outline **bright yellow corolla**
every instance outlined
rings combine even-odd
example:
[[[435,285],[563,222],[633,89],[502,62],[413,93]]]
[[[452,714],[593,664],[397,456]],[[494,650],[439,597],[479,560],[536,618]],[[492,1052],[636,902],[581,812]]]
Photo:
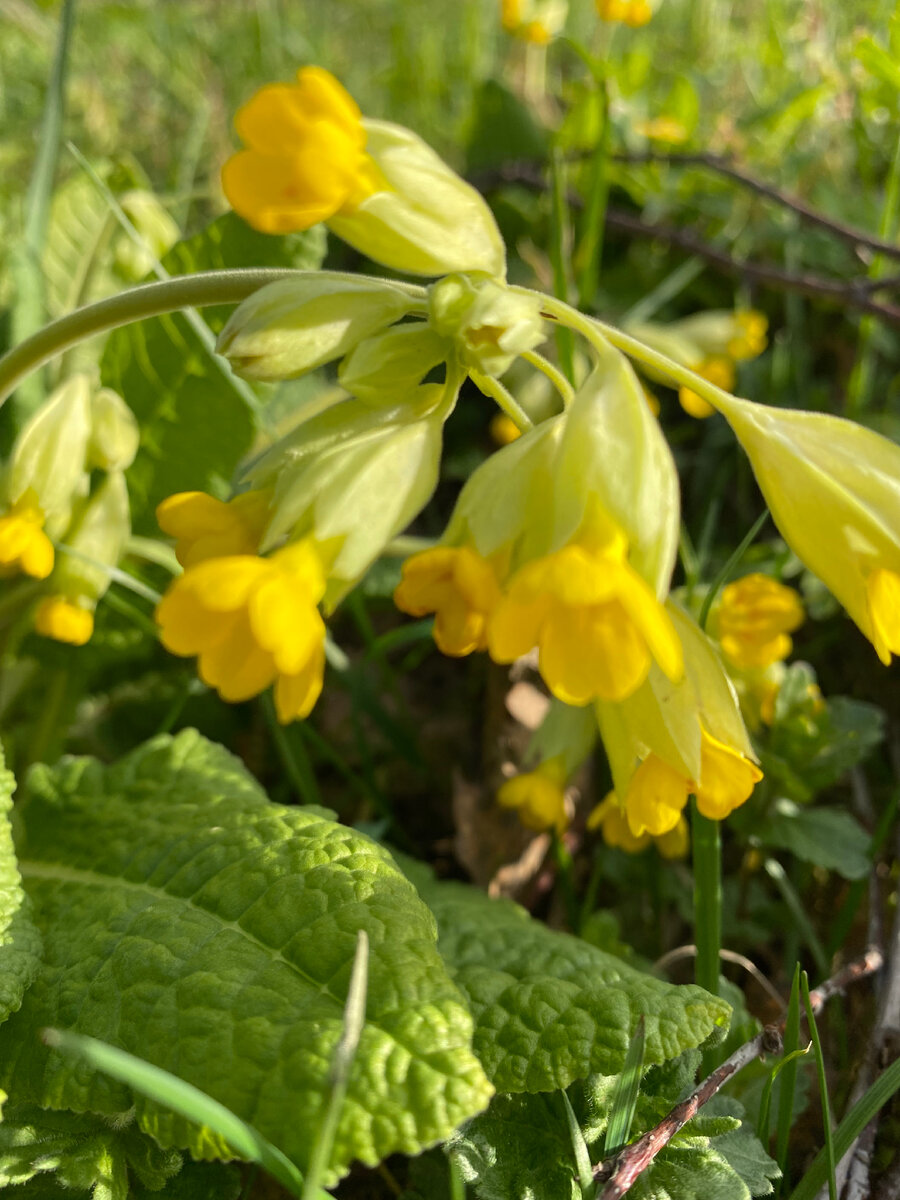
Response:
[[[269,518],[270,493],[265,489],[243,493],[226,503],[202,492],[187,492],[171,495],[157,507],[156,516],[161,529],[176,539],[175,553],[179,563],[186,568],[209,558],[233,555],[251,555],[256,553]]]
[[[723,588],[715,622],[716,632],[723,651],[730,662],[740,669],[765,668],[788,657],[792,648],[790,634],[804,622],[804,610],[800,596],[796,591],[763,574],[752,573]]]
[[[169,588],[156,610],[162,643],[174,654],[198,657],[198,672],[201,679],[229,703],[249,699],[274,684],[277,715],[282,724],[308,716],[322,688],[325,627],[317,607],[326,587],[325,573],[313,539],[303,539],[265,558],[249,555],[234,555],[208,559],[188,568]]]
[[[12,574],[19,571],[38,579],[46,579],[54,568],[54,546],[43,529],[44,514],[37,501],[34,492],[29,489],[0,519],[0,574]]]
[[[487,621],[500,599],[500,588],[494,565],[467,546],[453,547],[436,547],[413,556],[404,563],[402,581],[394,593],[395,604],[404,612],[418,618],[435,612],[434,638],[439,650],[450,656],[461,656],[487,648]]]
[[[34,619],[34,628],[38,634],[69,644],[78,646],[85,645],[93,635],[94,621],[93,613],[88,609],[62,596],[52,596],[44,599],[37,608]]]
[[[565,769],[560,758],[555,758],[542,763],[536,770],[519,774],[503,783],[497,793],[497,801],[501,806],[515,809],[523,825],[537,831],[555,830],[561,834],[568,824],[565,802]]]

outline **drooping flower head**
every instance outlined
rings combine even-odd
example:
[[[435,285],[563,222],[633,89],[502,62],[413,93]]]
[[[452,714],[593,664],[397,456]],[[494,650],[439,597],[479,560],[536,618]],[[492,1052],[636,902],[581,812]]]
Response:
[[[44,579],[50,575],[54,562],[54,547],[44,531],[44,514],[32,489],[27,489],[0,519],[0,574],[13,574],[20,571],[36,579]]]
[[[178,561],[185,569],[209,558],[256,554],[270,515],[269,506],[271,495],[268,491],[257,490],[244,493],[225,503],[202,492],[177,493],[165,499],[156,509],[157,521],[162,531],[176,538],[175,553]]]
[[[483,270],[497,277],[505,273],[505,249],[492,215],[479,194],[455,174],[421,139],[403,127],[363,118],[354,100],[330,73],[316,66],[300,69],[295,83],[265,85],[237,114],[234,125],[245,147],[226,162],[222,176],[223,188],[234,209],[254,227],[270,234],[302,230],[323,221],[339,236],[370,257],[400,271],[434,275],[456,270]]]
[[[712,615],[711,631],[719,642],[728,661],[739,669],[749,670],[767,667],[788,657],[792,648],[790,634],[804,622],[804,610],[800,596],[795,590],[764,574],[753,573],[725,586]]]
[[[639,853],[654,843],[662,857],[671,860],[684,858],[688,852],[690,839],[687,821],[682,814],[673,828],[656,837],[645,831],[638,836],[633,833],[627,819],[625,809],[614,792],[610,792],[589,814],[586,824],[588,831],[599,830],[606,844],[632,854]]]
[[[561,835],[568,823],[565,801],[566,771],[561,759],[549,759],[534,770],[518,774],[504,782],[498,790],[497,801],[501,806],[515,810],[523,825],[536,831],[554,830]]]

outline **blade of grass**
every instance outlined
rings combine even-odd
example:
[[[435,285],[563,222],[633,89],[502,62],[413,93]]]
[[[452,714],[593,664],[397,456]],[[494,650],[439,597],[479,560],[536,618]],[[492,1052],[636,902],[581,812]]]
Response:
[[[331,1154],[341,1110],[346,1096],[350,1073],[365,1021],[368,968],[368,938],[364,930],[359,930],[357,944],[344,1013],[343,1031],[335,1050],[318,1130],[300,1200],[314,1200],[321,1195],[319,1182],[327,1167]]]
[[[806,1014],[815,1057],[823,1118],[826,1166],[826,1174],[829,1191],[829,1200],[837,1200],[836,1165],[836,1158],[827,1080],[823,1055],[814,1013],[810,1001],[808,975],[804,970],[800,978],[801,991]]]
[[[582,1131],[568,1096],[563,1089],[560,1093],[564,1105],[569,1133],[575,1159],[577,1176],[583,1199],[588,1200],[594,1190],[594,1186],[590,1156]]]
[[[843,1118],[834,1133],[832,1150],[835,1158],[839,1159],[844,1156],[876,1114],[891,1098],[900,1087],[900,1058],[883,1071],[863,1096]],[[814,1200],[828,1178],[829,1167],[827,1147],[823,1147],[797,1187],[791,1195],[790,1200]]]
[[[623,327],[651,320],[661,307],[677,296],[701,274],[706,264],[698,257],[694,256],[684,261],[649,292],[624,313],[619,322]]]
[[[791,1053],[783,1056],[779,1062],[772,1069],[763,1091],[757,1123],[756,1136],[765,1148],[768,1144],[770,1133],[770,1123],[769,1118],[772,1094],[775,1082],[781,1072],[793,1062],[809,1053],[812,1047],[812,1042],[806,1047],[795,1050]]]
[[[456,1155],[452,1153],[448,1156],[449,1168],[449,1183],[451,1200],[466,1200],[466,1190],[465,1181]]]
[[[298,737],[290,737],[287,728],[279,722],[271,693],[267,692],[262,699],[264,715],[277,751],[288,777],[296,790],[298,797],[303,804],[322,805],[322,800],[309,755],[305,746]]]
[[[601,270],[606,212],[609,192],[608,163],[610,143],[609,97],[606,80],[598,71],[594,71],[594,80],[598,99],[601,127],[590,161],[586,200],[581,224],[579,242],[574,258],[576,266],[579,309],[588,310],[594,307]]]
[[[568,298],[568,277],[566,267],[568,220],[568,209],[565,184],[565,169],[562,156],[558,151],[554,151],[551,164],[551,196],[552,200],[550,252],[554,283],[554,294],[566,303]],[[555,331],[559,362],[563,373],[570,383],[574,383],[574,335],[570,329],[558,324]]]
[[[782,1180],[786,1179],[786,1166],[788,1146],[793,1118],[794,1098],[798,1066],[796,1055],[799,1049],[800,999],[800,985],[799,981],[800,967],[799,962],[795,967],[786,1019],[783,1043],[783,1050],[786,1063],[781,1084],[776,1125],[776,1160],[782,1173]]]
[[[712,582],[704,599],[698,620],[701,629],[705,629],[711,607],[720,589],[724,586],[763,526],[769,514],[768,509],[764,509]]]
[[[767,857],[764,861],[764,869],[776,885],[814,959],[818,973],[822,976],[827,976],[829,971],[829,961],[823,946],[806,914],[799,896],[790,881],[782,865],[777,860]]]
[[[208,1127],[225,1140],[241,1158],[260,1165],[294,1196],[310,1200],[303,1191],[303,1178],[297,1167],[276,1147],[227,1108],[192,1085],[149,1063],[102,1041],[70,1032],[45,1028],[42,1036],[47,1044],[63,1053],[82,1060],[95,1069],[123,1082],[135,1091],[191,1121]],[[325,1192],[316,1191],[316,1200],[328,1200]]]
[[[644,1065],[645,1043],[645,1020],[642,1014],[632,1038],[612,1096],[609,1119],[603,1142],[602,1158],[605,1158],[627,1142],[633,1123]]]

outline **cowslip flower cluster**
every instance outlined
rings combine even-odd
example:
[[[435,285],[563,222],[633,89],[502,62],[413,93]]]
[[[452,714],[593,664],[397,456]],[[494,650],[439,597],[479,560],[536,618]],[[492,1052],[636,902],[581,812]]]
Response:
[[[500,0],[501,18],[502,27],[509,34],[533,45],[546,45],[561,33],[564,28],[568,14],[568,0]]]
[[[59,386],[27,422],[17,438],[3,474],[3,501],[0,513],[0,574],[10,577],[20,573],[45,583],[36,598],[29,594],[34,629],[38,634],[74,645],[84,645],[93,634],[94,610],[110,584],[110,568],[117,565],[130,532],[129,505],[124,473],[136,454],[139,436],[137,422],[121,398],[110,389],[96,388],[89,376],[76,373]]]
[[[595,5],[598,15],[602,20],[610,22],[619,22],[635,28],[646,25],[651,19],[653,15],[653,8],[648,0],[595,0]]]
[[[752,573],[724,586],[711,615],[710,632],[718,641],[727,660],[734,667],[741,670],[765,668],[788,657],[792,649],[791,634],[803,623],[805,616],[802,600],[795,590],[764,574]]]

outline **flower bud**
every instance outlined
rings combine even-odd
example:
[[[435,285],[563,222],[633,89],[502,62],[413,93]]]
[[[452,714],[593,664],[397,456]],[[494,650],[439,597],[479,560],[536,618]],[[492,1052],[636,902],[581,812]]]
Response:
[[[73,501],[88,488],[85,461],[91,429],[91,385],[88,375],[76,374],[59,386],[28,421],[16,440],[6,472],[5,487],[6,499],[12,506],[30,490],[42,511],[47,534],[52,538],[62,536],[71,518]]]
[[[363,340],[345,357],[339,369],[339,381],[342,387],[362,401],[371,405],[395,404],[404,394],[416,388],[429,372],[452,354],[452,347],[446,340],[422,323],[400,325]]]
[[[454,341],[464,364],[491,376],[503,375],[518,355],[530,350],[545,340],[539,297],[514,292],[501,283],[482,274],[450,274],[429,288],[429,324],[439,335]]]
[[[116,392],[107,388],[101,388],[92,395],[90,406],[91,427],[87,448],[86,464],[88,468],[96,468],[108,471],[124,471],[133,463],[140,441],[140,428],[134,413]]]
[[[118,239],[114,255],[117,268],[128,279],[135,282],[145,277],[181,236],[178,226],[153,193],[141,190],[133,190],[118,198],[121,207],[145,244],[142,248],[125,234]]]
[[[75,553],[60,552],[51,583],[54,591],[71,600],[76,600],[93,608],[109,587],[110,579],[108,568],[118,564],[130,532],[130,516],[127,486],[123,472],[116,471],[108,473],[76,515],[66,539],[66,547]]]
[[[236,371],[247,378],[268,381],[295,378],[349,352],[359,342],[404,316],[414,304],[406,293],[388,283],[340,278],[325,272],[314,272],[266,285],[238,306],[219,335],[217,351],[227,357]]]

